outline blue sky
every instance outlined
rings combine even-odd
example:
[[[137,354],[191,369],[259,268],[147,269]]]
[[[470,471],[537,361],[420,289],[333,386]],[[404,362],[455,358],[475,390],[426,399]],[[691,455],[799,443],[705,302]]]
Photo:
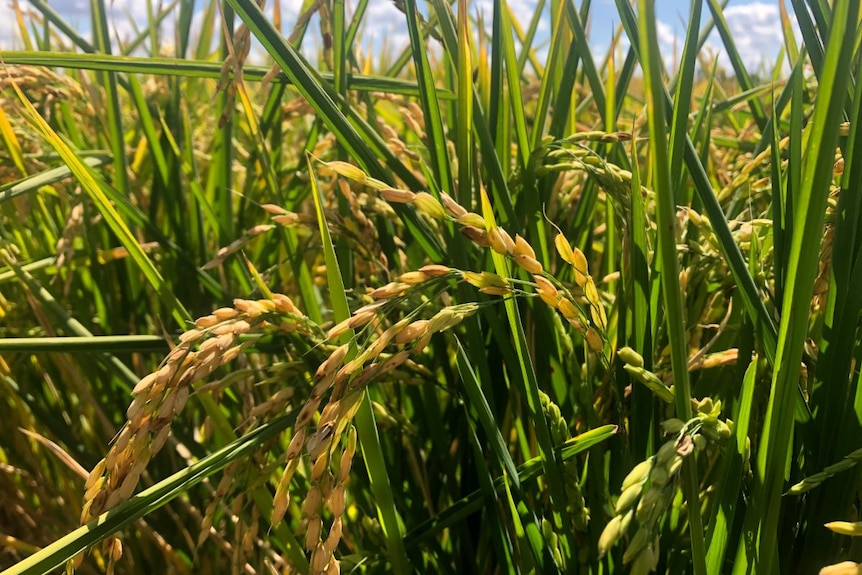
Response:
[[[725,16],[739,50],[751,70],[760,64],[774,62],[783,41],[779,21],[778,2],[787,0],[731,0],[725,10]],[[366,22],[374,24],[365,26],[363,46],[371,39],[377,44],[385,40],[390,47],[399,48],[408,41],[402,15],[389,0],[370,0]],[[675,40],[683,36],[690,9],[690,0],[656,0],[656,9],[660,42],[668,66],[672,66]],[[614,0],[593,0],[591,9],[590,42],[598,53],[605,53],[609,44],[612,30],[619,22]],[[139,0],[112,0],[113,9],[115,30],[119,37],[130,37],[132,29],[131,20],[145,21],[146,2]],[[71,24],[84,34],[88,32],[89,0],[50,0],[49,4]],[[0,0],[0,47],[7,49],[20,46],[14,39],[15,23],[9,1]],[[538,0],[509,0],[509,4],[518,19],[526,26]],[[286,29],[295,21],[298,0],[281,0]],[[727,66],[720,41],[714,33],[707,43],[707,48],[719,56],[720,62]],[[492,0],[473,0],[473,11],[480,10],[490,17]],[[548,38],[547,24],[539,29],[539,39]],[[22,5],[27,6],[26,0],[21,0]],[[354,2],[347,0],[348,7]]]

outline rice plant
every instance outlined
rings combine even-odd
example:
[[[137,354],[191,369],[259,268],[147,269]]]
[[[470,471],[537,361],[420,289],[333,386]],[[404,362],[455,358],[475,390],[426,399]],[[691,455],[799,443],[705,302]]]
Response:
[[[115,35],[104,0],[92,0],[90,34],[82,34],[43,0],[9,9],[18,27],[17,49],[0,51],[0,385],[4,416],[0,444],[0,573],[171,573],[858,573],[860,408],[860,160],[860,12],[856,1],[779,3],[784,42],[773,70],[747,69],[718,1],[693,0],[673,67],[659,49],[654,1],[616,1],[619,26],[603,54],[590,43],[591,2],[543,1],[522,21],[508,2],[395,1],[409,46],[374,45],[372,1],[305,0],[286,29],[284,7],[246,0],[146,3],[147,22],[130,21],[131,35]],[[712,31],[721,39],[730,70],[702,49]]]

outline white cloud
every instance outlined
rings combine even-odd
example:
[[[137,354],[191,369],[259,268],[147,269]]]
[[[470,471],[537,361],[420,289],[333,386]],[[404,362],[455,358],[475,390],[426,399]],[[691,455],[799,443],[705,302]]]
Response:
[[[389,51],[401,51],[409,42],[409,34],[407,30],[406,17],[401,11],[397,9],[391,1],[387,0],[369,1],[363,21],[362,38],[364,46],[371,40],[376,48],[381,48],[385,44]]]
[[[0,17],[0,49],[11,49],[17,47],[20,42],[16,23],[13,18]]]
[[[729,6],[723,11],[732,39],[748,71],[758,70],[762,67],[770,71],[784,43],[778,4],[757,1]],[[709,37],[706,44],[719,56],[719,65],[732,72],[729,58],[719,35],[714,31]],[[794,30],[798,33],[795,18],[791,15]]]

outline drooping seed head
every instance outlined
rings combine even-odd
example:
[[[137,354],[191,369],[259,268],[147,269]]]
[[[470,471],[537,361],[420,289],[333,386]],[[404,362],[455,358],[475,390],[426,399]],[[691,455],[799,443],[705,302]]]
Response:
[[[417,210],[434,219],[441,219],[445,217],[446,212],[440,202],[430,194],[426,192],[420,192],[415,195],[413,202]]]
[[[399,203],[403,204],[412,203],[416,198],[416,194],[410,191],[392,188],[385,188],[378,193],[387,201],[391,203]]]
[[[369,177],[359,168],[346,162],[340,161],[332,161],[330,162],[325,162],[324,165],[325,166],[337,174],[360,184],[365,184]]]
[[[517,256],[527,256],[533,259],[537,257],[532,247],[523,237],[518,234],[517,233],[515,238],[514,255]]]
[[[531,274],[541,274],[543,271],[543,266],[539,261],[532,257],[525,255],[515,255],[514,260],[517,265],[526,271]]]
[[[457,217],[457,223],[463,226],[468,227],[472,227],[480,229],[484,229],[485,225],[485,220],[478,214],[471,212],[467,213]]]
[[[450,268],[446,266],[437,264],[431,264],[420,267],[418,271],[423,273],[429,278],[439,277],[446,275],[451,272]]]
[[[486,231],[476,226],[465,226],[460,229],[460,232],[480,247],[488,247],[491,245]]]
[[[570,264],[574,264],[574,256],[571,244],[563,234],[559,233],[555,238],[555,246],[559,254],[563,260]]]
[[[587,280],[588,275],[588,266],[586,258],[583,252],[579,248],[575,247],[572,253],[572,263],[575,273],[575,280],[578,286],[583,287]]]
[[[468,211],[464,207],[459,204],[450,196],[444,192],[440,194],[441,201],[444,207],[454,219],[458,219],[468,214]]]

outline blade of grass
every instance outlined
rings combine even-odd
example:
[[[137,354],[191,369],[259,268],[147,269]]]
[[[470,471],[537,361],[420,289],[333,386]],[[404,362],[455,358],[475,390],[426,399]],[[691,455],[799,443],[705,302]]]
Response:
[[[502,436],[498,425],[471,366],[471,362],[460,342],[456,337],[457,361],[457,366],[466,395],[467,403],[474,410],[481,426],[490,441],[491,450],[510,479],[516,491],[520,491],[521,487],[516,468]]]
[[[184,59],[161,57],[140,57],[52,51],[39,51],[35,52],[0,50],[0,56],[9,64],[44,66],[55,68],[61,68],[108,71],[194,78],[219,79],[222,67],[221,63],[202,60]],[[350,73],[345,75],[348,89],[364,92],[381,92],[413,96],[417,95],[419,91],[417,84],[409,80],[372,75]],[[243,68],[243,78],[248,81],[261,81],[271,69],[267,67],[249,65]],[[455,100],[455,94],[448,90],[438,88],[438,98],[445,100]],[[271,80],[276,84],[292,84],[291,79],[280,73]],[[332,81],[334,77],[331,73],[321,72],[319,77],[326,82]]]
[[[445,143],[446,139],[441,116],[440,106],[438,100],[438,90],[435,85],[432,71],[425,48],[425,39],[422,34],[415,0],[405,0],[405,12],[412,50],[413,58],[419,93],[419,97],[427,127],[428,149],[430,155],[431,165],[438,188],[445,190],[454,190],[454,184]]]
[[[857,289],[862,278],[862,202],[859,195],[852,192],[862,183],[862,136],[858,130],[851,130],[848,141],[844,147],[844,172],[834,218],[835,223],[832,252],[832,271],[823,322],[822,336],[818,344],[818,363],[811,389],[811,403],[819,416],[815,422],[820,436],[819,446],[814,447],[812,471],[818,472],[858,448],[862,392],[859,387],[858,370],[853,370],[854,362],[858,362],[859,318],[862,311],[862,290]],[[809,524],[818,526],[834,519],[853,504],[851,491],[841,488],[847,480],[841,479],[829,483],[812,495],[808,503]],[[839,552],[844,539],[826,530],[811,530],[806,537],[803,555],[807,567],[816,568],[826,563]],[[853,114],[850,126],[857,125],[862,119],[862,82],[858,81],[862,70],[857,63]]]
[[[493,486],[493,479],[488,468],[485,464],[482,449],[475,431],[475,424],[472,420],[468,437],[473,450],[476,467],[476,471],[480,485],[480,491],[485,503],[484,508],[492,525],[492,541],[496,554],[497,564],[501,571],[513,575],[520,572],[515,561],[511,540],[507,531],[507,526],[500,514],[497,501],[498,495]],[[481,566],[477,565],[475,569],[479,570]]]
[[[681,153],[680,117],[675,118],[672,128],[677,137],[668,155],[665,115],[666,109],[662,84],[661,56],[658,45],[654,7],[654,0],[638,0],[641,64],[644,71],[644,90],[647,103],[647,114],[656,200],[656,221],[658,229],[658,243],[657,256],[660,260],[662,281],[661,286],[665,312],[675,390],[674,394],[677,417],[685,421],[691,418],[691,393],[687,364],[688,358],[675,232],[675,220],[676,204],[670,176],[671,162]],[[683,461],[683,483],[687,502],[693,567],[695,575],[706,574],[704,539],[698,494],[699,488],[695,462],[693,457]],[[687,113],[681,119],[687,122]],[[695,55],[689,52],[689,57],[693,59]]]
[[[13,164],[23,178],[27,176],[27,170],[25,166],[20,143],[17,138],[13,129],[5,112],[0,107],[0,135],[7,151],[12,160]],[[4,64],[1,56],[0,58],[0,65]]]
[[[20,195],[34,192],[45,186],[64,180],[73,174],[71,170],[68,166],[60,166],[37,173],[33,174],[19,180],[0,185],[0,203],[10,200]],[[110,162],[110,156],[106,155],[99,155],[95,156],[82,156],[82,162],[92,168],[97,168]]]
[[[32,353],[56,351],[66,353],[81,351],[92,352],[121,353],[146,353],[151,352],[164,353],[170,350],[164,338],[156,336],[144,335],[102,336],[85,335],[83,336],[45,337],[11,338],[0,338],[0,351]]]
[[[492,184],[490,187],[496,204],[502,207],[499,217],[503,223],[518,221],[507,181],[507,171],[504,165],[508,167],[509,161],[502,162],[501,158],[508,158],[508,143],[505,153],[498,155],[495,139],[491,135],[489,124],[482,109],[480,96],[474,88],[473,118],[483,160],[483,167],[487,170]],[[452,13],[447,4],[434,0],[434,6],[438,16],[444,45],[451,58],[456,59],[458,51],[457,28]]]
[[[512,34],[512,26],[509,8],[507,0],[495,0],[495,11],[499,11],[501,20],[502,46],[506,77],[508,84],[508,94],[511,101],[511,112],[514,119],[514,130],[515,140],[518,146],[518,164],[523,170],[528,166],[530,155],[530,145],[526,125],[525,110],[521,90],[520,69],[517,61]],[[435,6],[440,4],[440,0],[436,0]]]
[[[448,528],[462,521],[467,516],[481,510],[484,501],[482,491],[476,490],[455,502],[436,516],[424,521],[409,531],[405,536],[405,544],[412,547],[438,534]],[[590,449],[614,436],[619,431],[616,425],[605,425],[586,432],[575,437],[555,449],[562,462]],[[520,483],[525,484],[543,475],[544,464],[541,457],[534,457],[518,466],[518,474]],[[494,480],[494,489],[499,493],[504,490],[508,478],[500,476]]]
[[[182,326],[191,319],[189,314],[174,295],[170,287],[164,280],[124,222],[114,206],[109,200],[103,189],[105,185],[90,167],[69,147],[36,110],[13,81],[12,85],[25,109],[28,119],[34,127],[52,146],[60,155],[90,197],[94,202],[110,227],[131,256],[137,267],[157,294],[176,321]]]
[[[504,488],[515,535],[518,541],[530,548],[535,564],[529,566],[534,568],[536,572],[549,575],[560,572],[561,566],[557,564],[542,536],[541,530],[534,516],[523,501],[515,502],[510,489],[508,477],[504,475]]]
[[[788,256],[787,281],[784,296],[772,386],[757,463],[757,473],[764,480],[755,491],[756,503],[746,517],[746,533],[737,552],[734,573],[742,573],[754,567],[758,572],[773,572],[778,551],[777,528],[781,504],[782,485],[794,420],[792,406],[795,383],[799,378],[799,361],[807,333],[809,309],[818,262],[820,241],[834,162],[834,155],[846,98],[849,77],[846,71],[850,65],[859,8],[858,3],[848,0],[837,0],[835,5],[819,88],[820,97],[816,101],[807,139],[801,183]],[[756,535],[756,546],[744,544]]]
[[[644,367],[648,370],[652,369],[652,334],[650,326],[650,306],[649,302],[650,276],[649,248],[646,231],[647,223],[643,194],[641,192],[640,174],[636,141],[633,138],[631,151],[632,165],[632,200],[628,226],[628,251],[630,278],[625,278],[626,289],[630,289],[631,293],[626,299],[630,303],[627,311],[630,316],[629,336],[633,349],[638,350],[644,359]],[[654,399],[649,389],[641,385],[634,385],[632,391],[632,409],[630,434],[635,458],[642,461],[652,454],[655,418]]]
[[[463,206],[469,206],[473,205],[472,164],[472,156],[474,152],[472,140],[473,134],[473,93],[474,87],[472,79],[473,71],[469,24],[468,5],[467,0],[458,0],[458,48],[457,59],[456,106],[457,122],[455,138],[455,144],[458,161],[458,183],[456,191],[456,200]]]
[[[805,49],[810,58],[811,64],[816,76],[820,78],[823,72],[824,60],[824,47],[823,40],[818,32],[818,28],[813,19],[809,7],[818,4],[818,2],[809,2],[802,0],[791,0],[798,27],[802,37]]]
[[[715,487],[720,499],[715,503],[708,526],[706,563],[709,575],[716,575],[726,572],[725,556],[728,545],[734,543],[730,536],[739,502],[743,479],[743,469],[747,447],[748,434],[751,418],[754,391],[757,380],[757,368],[758,358],[754,355],[745,373],[742,390],[739,397],[738,410],[734,415],[734,424],[733,433],[725,448],[719,484]]]
[[[167,182],[169,177],[166,158],[157,134],[155,124],[151,115],[149,106],[138,81],[135,76],[129,75],[129,85],[131,89],[131,95],[136,106],[140,121],[142,127],[147,140],[147,148],[151,155],[162,180]]]
[[[97,75],[106,101],[105,109],[107,114],[108,142],[111,147],[114,165],[113,180],[114,187],[123,195],[129,195],[129,186],[122,115],[118,90],[117,78],[113,73],[105,72]],[[111,43],[108,28],[107,15],[103,0],[91,0],[92,26],[96,51],[106,54],[111,54]]]

